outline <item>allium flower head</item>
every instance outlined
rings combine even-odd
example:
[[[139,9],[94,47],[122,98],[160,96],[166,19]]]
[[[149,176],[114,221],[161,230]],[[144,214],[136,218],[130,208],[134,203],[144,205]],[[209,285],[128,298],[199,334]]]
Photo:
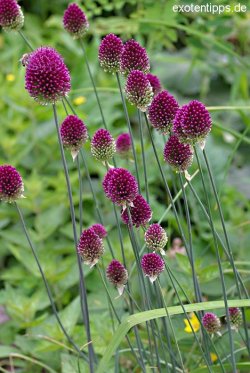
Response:
[[[63,18],[63,23],[64,29],[70,33],[75,39],[80,38],[88,31],[89,25],[86,15],[76,3],[71,3],[73,4],[69,4],[68,8],[65,10]]]
[[[193,151],[190,145],[188,144],[184,144],[180,142],[177,136],[173,135],[171,136],[170,136],[165,146],[164,151],[164,159],[175,171],[180,172],[185,172],[190,165],[192,164],[193,158]]]
[[[134,105],[139,109],[144,112],[146,111],[152,100],[153,96],[153,91],[150,83],[146,75],[142,72],[138,70],[133,70],[128,76],[126,83],[125,90],[128,101],[133,105]]]
[[[208,333],[213,334],[218,333],[221,327],[221,323],[219,318],[213,313],[207,312],[209,313],[205,313],[202,319],[202,323],[204,327]]]
[[[63,122],[60,128],[60,132],[62,140],[62,142],[65,148],[70,150],[74,161],[79,151],[82,146],[86,141],[88,136],[86,127],[82,120],[75,115],[68,115],[64,121]]]
[[[123,43],[121,39],[115,35],[113,34],[108,34],[108,35],[104,37],[99,47],[99,61],[101,66],[104,70],[106,72],[112,73],[119,72],[120,68],[120,62],[121,56],[123,49]]]
[[[100,238],[102,239],[106,237],[107,235],[107,231],[103,225],[98,223],[95,224],[90,227],[94,230],[94,231],[99,237]]]
[[[100,129],[95,132],[95,133],[91,141],[91,152],[92,154],[97,160],[102,161],[107,161],[111,158],[112,158],[115,153],[116,149],[115,145],[115,141],[107,129]]]
[[[21,176],[17,170],[13,167],[9,165],[3,165],[1,166],[0,167],[0,200],[6,202],[14,202],[18,199],[23,197],[24,186],[23,183]]]
[[[153,100],[149,108],[148,114],[151,123],[153,127],[161,133],[165,134],[169,133],[172,127],[173,121],[178,110],[179,106],[176,100],[168,91],[164,90],[156,95]]]
[[[0,25],[4,30],[5,31],[18,31],[22,28],[24,21],[24,17],[21,8],[18,4],[16,0],[0,0]]]
[[[88,228],[82,232],[78,245],[78,252],[85,264],[90,265],[90,267],[93,267],[98,261],[103,254],[104,252],[104,247],[102,239],[98,236],[92,228]]]
[[[232,307],[230,308],[229,309],[229,317],[231,325],[231,328],[236,330],[237,331],[241,325],[243,321],[242,313],[240,309],[241,308],[236,307]]]
[[[154,253],[147,253],[149,254],[144,254],[141,260],[141,267],[146,277],[147,275],[152,283],[157,279],[157,278],[160,274],[160,273],[164,271],[164,260],[158,254]]]
[[[210,115],[208,111],[204,105],[200,101],[194,100],[189,103],[181,107],[178,111],[174,120],[173,129],[174,133],[179,137],[180,141],[186,143],[193,144],[204,141],[211,129],[212,123]]]
[[[130,134],[128,133],[123,133],[119,135],[116,140],[116,149],[117,153],[118,153],[123,156],[127,156],[131,148],[131,143],[132,145]]]
[[[112,202],[118,205],[124,206],[127,204],[131,204],[134,200],[138,192],[138,186],[135,177],[127,170],[123,168],[113,168],[108,171],[104,178],[103,183],[103,188],[105,193],[108,198],[112,200]]]
[[[60,54],[54,49],[50,47],[40,47],[30,54],[26,69],[25,82],[25,88],[35,100],[42,104],[47,104],[51,103],[53,104],[67,95],[71,88],[70,81],[70,74]]]
[[[106,274],[108,279],[112,284],[116,286],[120,296],[121,295],[122,295],[126,282],[127,284],[128,277],[128,273],[124,265],[117,260],[113,259],[109,265],[106,270]]]
[[[130,39],[125,43],[121,57],[121,73],[125,75],[127,75],[133,70],[139,70],[145,73],[148,73],[150,69],[150,65],[148,56],[145,48],[144,48],[136,41],[132,39]]]
[[[162,89],[160,80],[159,79],[157,76],[150,73],[149,73],[146,75],[152,87],[154,95],[158,94]]]
[[[150,225],[145,233],[145,238],[146,246],[151,250],[155,251],[159,250],[163,256],[164,254],[165,256],[165,251],[162,249],[165,247],[168,240],[167,234],[160,224],[156,223],[151,225]]]
[[[146,201],[141,195],[137,195],[133,201],[131,206],[130,209],[131,220],[133,225],[137,227],[144,226],[151,220],[152,216],[152,211],[149,205]],[[130,222],[128,210],[126,208],[125,210],[121,212],[121,216],[122,220],[125,224],[129,225]]]

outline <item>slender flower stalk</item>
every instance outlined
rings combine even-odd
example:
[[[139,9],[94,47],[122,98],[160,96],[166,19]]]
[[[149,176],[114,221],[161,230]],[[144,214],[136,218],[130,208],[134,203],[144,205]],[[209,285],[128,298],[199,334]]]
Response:
[[[141,113],[139,109],[137,110],[138,114],[139,124],[140,132],[140,136],[141,148],[143,163],[143,168],[144,174],[145,184],[146,198],[148,204],[149,202],[149,188],[148,184],[147,171],[146,162],[144,145],[143,134],[143,129]]]
[[[80,163],[79,154],[77,157],[77,169],[78,173],[79,187],[79,228],[80,234],[81,234],[83,226],[83,185],[81,173]]]

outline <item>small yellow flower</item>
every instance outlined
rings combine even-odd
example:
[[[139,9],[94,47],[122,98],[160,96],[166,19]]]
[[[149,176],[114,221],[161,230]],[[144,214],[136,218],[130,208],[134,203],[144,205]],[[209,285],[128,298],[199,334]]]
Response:
[[[86,97],[82,96],[78,96],[80,97],[76,97],[73,101],[74,104],[76,105],[80,105],[85,103],[86,101]]]
[[[210,353],[211,361],[214,362],[218,360],[218,356],[214,353],[212,353],[214,352]]]
[[[200,328],[200,323],[198,319],[194,313],[192,313],[190,318],[189,319],[184,319],[185,327],[184,331],[188,333],[192,333],[193,332],[192,330],[193,327],[194,332],[197,332]],[[191,324],[192,325],[192,329],[191,326]]]
[[[15,79],[15,75],[10,73],[6,75],[6,80],[9,82],[13,82]]]

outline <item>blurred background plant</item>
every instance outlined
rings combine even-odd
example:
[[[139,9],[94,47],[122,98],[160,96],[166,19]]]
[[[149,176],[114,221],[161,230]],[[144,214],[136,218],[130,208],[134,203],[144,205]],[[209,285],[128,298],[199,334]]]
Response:
[[[249,185],[250,167],[249,163],[249,100],[250,2],[245,2],[248,9],[245,13],[218,14],[173,12],[172,8],[176,1],[126,0],[86,0],[82,6],[90,20],[90,29],[86,39],[87,53],[95,79],[108,127],[114,137],[127,130],[115,77],[104,73],[99,66],[97,56],[100,39],[111,31],[126,40],[133,37],[145,46],[150,57],[152,73],[158,75],[164,87],[177,97],[181,104],[195,98],[202,100],[210,108],[215,125],[207,143],[208,152],[220,193],[236,263],[249,289],[250,269],[249,242],[250,238]],[[28,225],[66,328],[79,344],[83,345],[77,282],[78,278],[72,242],[69,208],[51,108],[39,106],[29,98],[24,88],[24,70],[19,61],[27,49],[18,35],[0,32],[0,90],[1,94],[0,163],[9,163],[18,168],[24,179],[26,200],[20,202]],[[33,362],[38,360],[55,371],[64,373],[78,372],[78,358],[69,353],[65,340],[51,313],[43,285],[22,231],[14,207],[1,203],[0,218],[0,366],[13,366],[9,353],[14,351],[34,360],[15,359],[16,372],[34,372],[51,371]],[[25,13],[25,33],[34,45],[52,45],[63,55],[72,75],[72,89],[70,97],[79,116],[85,121],[91,136],[102,124],[95,98],[79,46],[62,28],[62,15],[69,2],[63,1],[19,1]],[[187,189],[190,205],[197,273],[203,293],[211,300],[223,297],[217,284],[219,276],[211,232],[192,194]],[[96,271],[85,269],[91,317],[92,336],[97,353],[103,354],[113,332],[107,302]],[[185,249],[179,241],[178,251],[175,244],[179,234],[173,214],[170,210],[163,220],[169,237],[169,264],[188,294],[193,299],[190,268],[184,255]],[[109,203],[104,197],[100,183],[106,171],[90,155],[90,143],[85,148],[93,185],[105,215],[105,224],[114,247],[119,246],[115,220]],[[169,204],[158,169],[152,166],[149,173],[149,188],[154,222],[159,220]],[[97,221],[90,188],[84,176],[83,191],[83,214],[84,226],[89,226]],[[185,342],[186,353],[190,350],[193,339],[185,330],[184,318],[180,316],[174,319],[177,338]],[[78,179],[76,167],[67,153],[76,206],[78,202]],[[120,361],[121,371],[132,371],[134,364],[132,355],[123,353]],[[167,304],[177,304],[178,300],[169,283],[163,283]],[[128,105],[136,140],[139,139],[136,108]],[[224,270],[228,289],[235,290],[232,273],[225,263]],[[130,268],[134,259],[127,235],[124,235],[126,252]],[[146,160],[152,159],[153,153],[145,132]],[[115,300],[121,318],[128,313],[121,300]],[[212,207],[216,229],[222,232],[215,204]],[[172,173],[164,166],[166,177],[174,193]],[[240,336],[235,338],[241,352],[235,357],[244,359],[245,349],[241,350]],[[194,178],[193,186],[202,193],[202,186],[198,178]],[[155,134],[156,145],[162,150],[163,144],[160,135]],[[190,367],[198,360],[194,353],[188,356]],[[65,118],[63,107],[59,107],[60,122]],[[108,250],[103,260],[106,265],[111,260]],[[133,291],[139,295],[138,285],[133,282]],[[126,160],[119,159],[119,164],[127,168]],[[215,106],[231,107],[215,111]],[[229,2],[221,0],[212,3],[225,4]],[[135,148],[141,149],[138,140]],[[115,291],[110,288],[111,293],[115,298]],[[119,348],[126,348],[125,341]],[[195,4],[206,4],[205,0]],[[241,106],[248,109],[232,108]],[[192,172],[198,167],[194,164]],[[247,310],[248,324],[250,314]],[[143,160],[139,157],[140,167]]]

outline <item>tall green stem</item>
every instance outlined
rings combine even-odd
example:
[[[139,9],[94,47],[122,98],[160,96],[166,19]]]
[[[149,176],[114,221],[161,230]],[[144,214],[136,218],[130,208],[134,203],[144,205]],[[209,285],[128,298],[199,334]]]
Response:
[[[148,185],[147,172],[146,163],[144,146],[143,133],[142,119],[141,115],[141,111],[138,109],[137,108],[138,114],[139,125],[140,131],[140,138],[142,157],[143,163],[144,177],[145,183],[146,199],[149,204],[149,190]]]

